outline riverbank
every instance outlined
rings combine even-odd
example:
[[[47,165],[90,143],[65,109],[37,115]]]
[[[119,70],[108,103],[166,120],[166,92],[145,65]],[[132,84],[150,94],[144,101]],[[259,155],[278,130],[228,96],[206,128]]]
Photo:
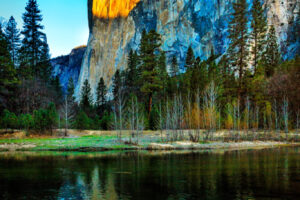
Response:
[[[115,134],[75,134],[68,137],[32,136],[27,137],[23,136],[19,133],[14,137],[4,137],[0,138],[0,151],[64,151],[93,152],[121,150],[194,150],[217,149],[243,149],[264,148],[268,148],[284,146],[300,145],[300,143],[269,141],[245,141],[235,142],[231,141],[225,142],[221,141],[195,142],[185,141],[167,142],[163,142],[158,134],[148,132],[148,133],[139,138],[138,144],[136,143],[136,139],[133,139],[134,142],[129,142],[131,138],[124,136],[122,141],[120,143]]]

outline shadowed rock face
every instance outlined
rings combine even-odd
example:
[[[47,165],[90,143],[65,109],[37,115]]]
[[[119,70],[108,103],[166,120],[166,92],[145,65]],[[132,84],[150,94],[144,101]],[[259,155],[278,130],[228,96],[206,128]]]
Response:
[[[68,89],[67,88],[68,82],[70,78],[72,78],[74,82],[75,85],[78,85],[78,80],[81,69],[82,60],[86,49],[85,45],[84,47],[81,47],[73,49],[69,55],[57,57],[58,58],[51,59],[51,64],[53,68],[53,73],[52,71],[53,76],[59,76],[61,84],[62,85],[64,90]]]
[[[232,11],[232,4],[236,0],[141,0],[131,12],[128,17],[124,17],[112,19],[105,19],[94,16],[92,10],[93,0],[88,0],[90,35],[86,52],[83,61],[79,79],[76,89],[77,98],[81,87],[85,79],[89,79],[93,93],[101,76],[109,87],[116,69],[122,69],[126,68],[126,62],[128,53],[130,49],[138,50],[142,31],[154,29],[161,34],[163,43],[162,48],[166,52],[168,57],[176,55],[179,64],[184,66],[186,51],[191,44],[196,56],[202,59],[209,57],[212,50],[217,54],[224,54],[228,47],[229,42],[228,37],[228,25]],[[296,0],[265,0],[264,2],[267,12],[269,24],[274,24],[276,28],[283,55],[285,59],[294,57],[297,52],[299,53],[299,38],[295,36],[295,32],[299,31],[299,2]],[[250,4],[253,0],[248,0]]]

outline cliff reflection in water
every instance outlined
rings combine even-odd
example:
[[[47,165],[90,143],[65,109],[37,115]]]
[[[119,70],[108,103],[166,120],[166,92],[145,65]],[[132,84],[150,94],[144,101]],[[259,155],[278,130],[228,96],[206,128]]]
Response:
[[[14,160],[14,156],[0,156],[0,199],[105,199],[109,200],[118,199],[248,199],[271,198],[286,198],[291,199],[299,197],[300,179],[300,167],[299,148],[283,148],[278,149],[243,151],[238,151],[215,153],[209,152],[195,153],[148,153],[143,152],[108,154],[84,154],[38,155],[23,155]]]

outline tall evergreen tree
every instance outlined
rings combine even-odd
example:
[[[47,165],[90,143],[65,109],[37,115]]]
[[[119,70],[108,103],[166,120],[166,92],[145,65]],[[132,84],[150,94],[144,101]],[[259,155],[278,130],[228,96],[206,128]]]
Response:
[[[254,73],[256,73],[257,66],[260,61],[261,61],[263,52],[265,47],[265,43],[267,28],[267,19],[264,13],[264,8],[263,10],[262,4],[260,0],[254,0],[253,2],[253,6],[251,12],[252,16],[251,27],[252,29],[251,38],[253,42],[252,51],[253,58],[254,64]]]
[[[21,59],[22,65],[19,67],[26,67],[25,71],[30,74],[31,72],[31,76],[36,76],[38,69],[37,70],[37,65],[40,61],[41,56],[44,42],[43,44],[43,39],[44,33],[42,33],[43,26],[41,25],[42,17],[41,12],[38,7],[37,1],[35,0],[28,0],[25,13],[23,15],[23,20],[24,22],[22,34],[23,35],[22,46],[20,51],[21,55]]]
[[[63,99],[63,91],[60,80],[59,76],[54,76],[56,77],[52,77],[50,81],[52,93],[52,99],[53,97],[52,101],[57,105],[60,105],[62,103]],[[43,84],[41,84],[41,82],[40,81],[36,81],[38,85],[42,85],[44,89],[47,90],[48,90],[47,86]],[[44,92],[40,94],[40,95],[44,95]],[[47,92],[49,91],[45,91]]]
[[[125,81],[127,93],[136,93],[137,91],[139,75],[138,68],[138,57],[137,53],[132,50],[131,50],[128,57],[128,68],[126,69],[125,76],[126,81]]]
[[[75,93],[75,87],[74,82],[72,78],[70,78],[68,82],[67,93],[67,99],[69,107],[72,108],[72,113],[76,113],[78,110],[78,106],[76,102]]]
[[[114,99],[116,101],[118,99],[119,91],[122,87],[122,81],[121,74],[120,70],[117,70],[113,78],[113,83],[112,87]]]
[[[163,97],[163,100],[166,100],[166,93],[168,81],[168,76],[166,62],[166,55],[164,51],[163,50],[160,54],[158,62],[159,74],[159,79],[161,80],[162,86],[162,90],[160,91],[158,96],[162,99]]]
[[[232,19],[229,26],[229,33],[230,33],[229,37],[231,41],[228,52],[229,59],[229,63],[234,71],[238,73],[238,97],[240,98],[243,88],[243,81],[244,75],[248,65],[248,59],[249,49],[248,40],[249,36],[248,31],[248,22],[247,11],[248,7],[247,0],[237,0],[237,2],[233,3],[233,7],[234,11],[232,15]]]
[[[20,32],[17,28],[17,24],[13,16],[11,16],[6,27],[5,31],[5,35],[7,39],[9,52],[10,52],[11,58],[14,66],[16,66],[18,57],[18,53],[20,46]]]
[[[197,75],[192,73],[194,73],[199,69],[194,69],[195,63],[196,61],[192,47],[190,46],[188,49],[186,57],[185,66],[186,72],[182,75],[183,77],[183,82],[181,83],[180,90],[182,94],[186,93],[186,94],[190,92],[191,91],[191,87],[198,87],[198,86],[194,84],[195,83],[191,81],[192,77],[197,77]],[[193,84],[195,85],[192,85]]]
[[[83,86],[81,90],[81,96],[80,105],[81,111],[82,109],[85,113],[89,113],[92,106],[92,99],[91,88],[88,80],[86,79],[84,82]]]
[[[141,88],[141,92],[143,92],[148,98],[148,118],[150,118],[150,114],[152,109],[153,97],[154,93],[162,89],[161,81],[159,78],[159,68],[158,66],[159,54],[161,43],[160,35],[153,30],[151,30],[147,35],[144,30],[143,35],[141,41],[140,53],[142,64],[142,73],[141,77],[143,81],[143,84]]]
[[[186,57],[185,65],[185,69],[188,70],[192,68],[194,64],[195,60],[195,58],[193,50],[191,46],[189,46]]]
[[[279,46],[278,46],[276,34],[275,29],[273,25],[271,25],[267,37],[266,46],[266,50],[264,54],[265,55],[264,58],[265,72],[267,77],[268,77],[272,76],[274,72],[276,67],[279,65],[281,57],[280,59],[280,57]]]
[[[172,77],[175,77],[179,75],[179,68],[176,56],[173,56],[171,62],[170,73]]]
[[[194,68],[193,66],[190,80],[190,91],[192,94],[193,95],[199,95],[196,93],[200,92],[203,92],[205,88],[208,83],[208,74],[207,65],[205,62],[201,62],[200,58],[198,57],[194,63]]]
[[[101,76],[100,82],[99,80],[98,86],[96,92],[96,106],[98,110],[98,112],[102,115],[103,112],[106,104],[106,101],[107,89],[103,78]]]
[[[69,102],[74,102],[75,104],[75,94],[74,96],[75,92],[75,87],[74,82],[72,78],[70,78],[68,82],[67,91],[67,97]]]
[[[47,38],[45,34],[43,36],[42,34],[42,39],[41,54],[39,60],[39,64],[38,62],[37,67],[36,76],[42,80],[48,84],[51,78],[52,68],[52,66],[50,62],[50,58],[49,47],[47,42]]]
[[[0,23],[0,78],[0,113],[6,108],[10,108],[11,105],[13,100],[13,97],[15,93],[16,86],[18,82],[15,69],[13,65],[9,51],[8,42],[3,32],[2,31],[2,26]]]

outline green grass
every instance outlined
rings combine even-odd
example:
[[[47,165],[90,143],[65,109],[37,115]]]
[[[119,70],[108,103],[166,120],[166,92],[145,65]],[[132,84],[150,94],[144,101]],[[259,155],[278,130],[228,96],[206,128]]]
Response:
[[[4,139],[0,140],[0,144],[7,144],[30,145],[35,145],[36,147],[29,150],[43,150],[47,149],[51,150],[60,149],[68,149],[73,150],[71,149],[86,148],[99,148],[120,149],[129,148],[131,147],[118,142],[116,136],[81,136],[83,137],[73,138],[39,138],[17,139]]]

